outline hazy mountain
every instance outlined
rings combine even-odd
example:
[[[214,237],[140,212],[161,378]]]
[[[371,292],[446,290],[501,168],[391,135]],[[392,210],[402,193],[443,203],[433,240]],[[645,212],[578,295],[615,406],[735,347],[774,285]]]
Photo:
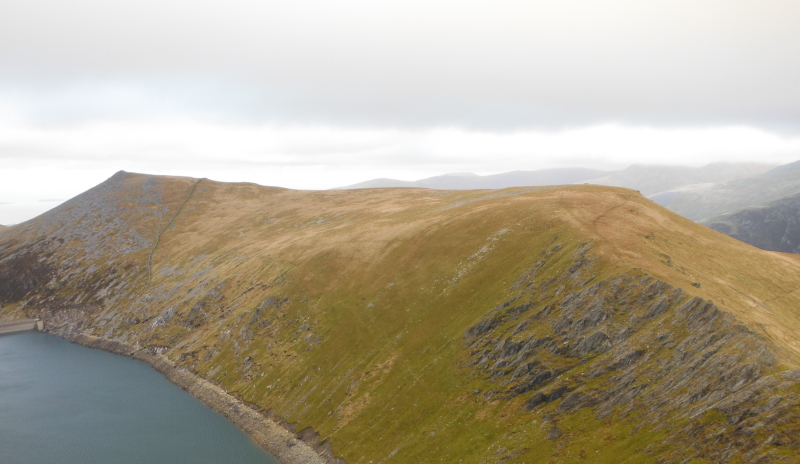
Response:
[[[339,189],[406,187],[426,188],[446,190],[497,189],[513,187],[556,185],[587,183],[623,187],[637,190],[646,196],[683,186],[693,184],[724,181],[749,176],[767,171],[775,166],[750,163],[716,163],[699,168],[672,166],[654,166],[634,165],[619,171],[603,171],[580,168],[570,168],[533,171],[516,171],[493,175],[481,176],[470,173],[455,173],[414,181],[404,181],[392,179],[375,179],[345,187]]]
[[[605,175],[606,171],[578,168],[564,168],[533,171],[515,171],[499,174],[482,176],[470,173],[455,173],[442,175],[415,181],[404,181],[392,179],[375,179],[340,188],[338,189],[353,189],[399,187],[409,187],[448,190],[495,189],[514,187],[572,184]]]
[[[761,205],[800,193],[800,161],[781,166],[760,174],[728,181],[687,186],[656,194],[650,197],[654,201],[690,219],[701,221],[708,220],[717,216]]]
[[[326,449],[350,463],[485,462],[794,462],[800,457],[800,318],[800,293],[800,259],[759,250],[665,210],[631,190],[585,185],[522,188],[491,192],[412,189],[301,191],[182,178],[119,173],[99,186],[0,235],[0,318],[39,317],[54,334],[148,360],[173,380],[195,373],[291,427],[298,437]],[[255,437],[270,436],[253,417],[244,427]],[[284,449],[296,442],[285,439],[258,442]]]
[[[633,165],[623,170],[610,172],[606,176],[589,180],[588,183],[629,188],[639,191],[646,196],[688,185],[724,181],[751,176],[768,171],[776,166],[753,163],[715,163],[698,168],[679,166],[661,166]]]
[[[749,244],[765,250],[778,251],[792,253],[800,253],[800,195],[793,195],[758,207],[750,208],[733,213],[716,217],[702,222],[713,229]]]

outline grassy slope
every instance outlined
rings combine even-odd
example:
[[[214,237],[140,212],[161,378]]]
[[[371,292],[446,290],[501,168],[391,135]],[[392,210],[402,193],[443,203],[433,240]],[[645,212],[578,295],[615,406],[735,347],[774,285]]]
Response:
[[[574,194],[565,196],[565,203],[571,207],[571,216],[585,230],[593,231],[605,255],[611,260],[622,265],[640,268],[659,278],[688,290],[692,293],[712,301],[773,341],[780,351],[781,358],[796,366],[800,360],[800,345],[795,335],[800,327],[800,314],[795,310],[800,302],[800,276],[797,272],[800,257],[792,254],[768,253],[720,234],[711,232],[705,227],[666,211],[643,199],[631,196],[631,201],[619,201],[605,213],[594,208],[586,208],[586,199]],[[692,288],[692,282],[701,283],[701,288]]]
[[[117,211],[130,215],[123,220],[149,231],[149,245],[163,229],[157,249],[152,254],[152,281],[148,286],[145,265],[152,248],[148,245],[124,254],[93,257],[80,236],[65,245],[75,252],[70,265],[84,269],[88,259],[97,267],[86,279],[91,285],[64,284],[50,294],[4,307],[4,311],[41,311],[43,301],[60,301],[64,307],[92,306],[81,327],[95,334],[167,349],[166,355],[302,428],[312,425],[349,462],[485,462],[507,456],[526,462],[581,461],[589,451],[594,462],[652,462],[653,458],[640,452],[649,444],[660,442],[663,432],[595,416],[587,409],[565,416],[559,427],[571,437],[567,446],[547,439],[543,413],[536,415],[520,411],[520,401],[482,401],[474,392],[494,388],[488,380],[469,375],[463,341],[465,330],[512,296],[512,285],[535,264],[541,252],[559,244],[561,251],[542,279],[564,273],[580,244],[592,243],[597,262],[595,279],[611,278],[635,268],[714,302],[769,339],[782,364],[795,367],[800,359],[800,346],[797,342],[800,264],[796,256],[763,252],[685,220],[629,190],[587,186],[458,192],[414,190],[378,190],[307,192],[202,181],[170,227],[163,228],[185,199],[193,179],[158,179],[161,204],[133,205],[125,192],[146,182],[143,176],[127,175]],[[46,225],[29,223],[14,230],[14,238],[32,240]],[[102,293],[122,278],[128,283]]]

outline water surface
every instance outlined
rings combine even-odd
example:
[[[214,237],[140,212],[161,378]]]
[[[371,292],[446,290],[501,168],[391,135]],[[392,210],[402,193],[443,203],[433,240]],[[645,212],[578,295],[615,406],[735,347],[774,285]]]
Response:
[[[159,373],[143,362],[70,343],[57,337],[37,332],[0,336],[0,464],[88,464],[92,463],[127,464],[173,463],[210,464],[232,463],[253,464],[277,464],[276,460],[258,447],[231,422],[167,380]]]

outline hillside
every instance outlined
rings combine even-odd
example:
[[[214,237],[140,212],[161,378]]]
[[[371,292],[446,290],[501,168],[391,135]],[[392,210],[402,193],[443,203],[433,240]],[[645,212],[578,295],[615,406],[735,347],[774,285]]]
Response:
[[[342,189],[383,188],[400,187],[423,188],[446,190],[495,189],[500,189],[514,187],[541,186],[579,183],[607,174],[603,171],[581,168],[564,168],[533,171],[515,171],[499,174],[482,176],[470,173],[455,173],[432,177],[415,181],[404,181],[393,179],[375,179],[340,188]]]
[[[688,218],[699,221],[707,221],[714,217],[761,205],[787,197],[800,194],[800,161],[775,168],[761,174],[728,181],[687,186],[660,193],[650,197],[656,202]]]
[[[713,229],[737,239],[762,249],[767,250],[791,253],[800,253],[800,195],[793,195],[767,204],[759,207],[750,208],[704,221],[703,223]]]
[[[486,462],[748,462],[795,462],[800,454],[800,292],[800,256],[761,251],[676,215],[630,190],[588,185],[522,188],[488,192],[386,189],[310,192],[173,177],[158,177],[120,172],[91,190],[0,235],[0,317],[41,317],[50,331],[73,339],[88,335],[143,348],[213,382],[301,432],[312,426],[347,463]]]

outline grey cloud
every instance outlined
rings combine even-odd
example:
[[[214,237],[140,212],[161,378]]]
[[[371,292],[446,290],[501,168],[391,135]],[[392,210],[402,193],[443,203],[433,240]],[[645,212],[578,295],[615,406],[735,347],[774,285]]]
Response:
[[[42,123],[61,123],[100,118],[190,114],[201,117],[258,122],[417,126],[452,125],[484,129],[567,126],[612,121],[646,124],[697,125],[744,124],[789,130],[800,128],[800,96],[795,87],[800,78],[800,3],[789,1],[597,1],[327,2],[184,2],[147,0],[121,3],[96,0],[27,2],[7,0],[0,9],[0,97]]]

